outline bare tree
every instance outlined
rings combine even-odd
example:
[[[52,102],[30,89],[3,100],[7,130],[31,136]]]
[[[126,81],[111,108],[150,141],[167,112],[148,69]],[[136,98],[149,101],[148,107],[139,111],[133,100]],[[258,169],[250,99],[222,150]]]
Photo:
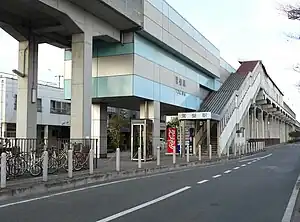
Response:
[[[288,19],[292,20],[296,20],[300,21],[300,1],[299,3],[291,4],[281,4],[280,7],[280,11],[286,15]],[[291,33],[286,35],[290,38],[299,40],[300,38],[300,33]],[[297,64],[293,66],[293,70],[296,72],[300,73],[300,64]],[[296,85],[296,86],[300,91],[300,83],[299,81]]]

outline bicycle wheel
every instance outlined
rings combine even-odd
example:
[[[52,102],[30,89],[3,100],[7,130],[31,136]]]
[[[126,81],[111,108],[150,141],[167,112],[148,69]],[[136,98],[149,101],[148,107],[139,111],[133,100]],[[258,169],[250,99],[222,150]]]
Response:
[[[7,172],[8,176],[13,177],[15,177],[19,174],[20,168],[17,163],[19,162],[16,161],[16,157],[9,157],[7,160]]]
[[[50,157],[48,161],[48,172],[49,174],[53,174],[57,172],[59,168],[59,162],[56,158],[52,157]]]
[[[35,161],[34,163],[30,165],[29,169],[29,173],[32,174],[30,175],[36,177],[41,175],[42,174],[42,170],[41,163],[40,161]]]

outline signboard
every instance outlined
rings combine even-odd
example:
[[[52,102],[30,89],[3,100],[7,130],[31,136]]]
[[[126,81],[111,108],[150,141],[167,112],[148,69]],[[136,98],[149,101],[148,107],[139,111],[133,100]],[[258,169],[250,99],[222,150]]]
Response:
[[[211,119],[211,112],[190,112],[186,113],[178,113],[178,119],[181,120],[188,120],[205,119]]]
[[[169,127],[168,129],[167,127],[167,152],[168,154],[173,153],[173,149],[175,149],[176,151],[177,145],[177,130],[178,129],[174,128]]]

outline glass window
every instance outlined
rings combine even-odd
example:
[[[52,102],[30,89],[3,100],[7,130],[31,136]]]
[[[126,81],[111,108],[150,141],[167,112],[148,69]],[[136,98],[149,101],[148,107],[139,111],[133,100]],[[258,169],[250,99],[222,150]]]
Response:
[[[14,110],[18,109],[17,108],[17,94],[15,94],[14,97]]]
[[[39,98],[37,100],[37,112],[42,112],[42,100],[43,99]]]

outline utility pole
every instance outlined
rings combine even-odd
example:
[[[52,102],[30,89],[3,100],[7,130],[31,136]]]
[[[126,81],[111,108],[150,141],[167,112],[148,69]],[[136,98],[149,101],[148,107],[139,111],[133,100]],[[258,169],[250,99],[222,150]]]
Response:
[[[61,78],[65,77],[62,75],[57,75],[54,77],[57,77],[59,82],[59,84],[58,85],[60,89],[61,87]]]

